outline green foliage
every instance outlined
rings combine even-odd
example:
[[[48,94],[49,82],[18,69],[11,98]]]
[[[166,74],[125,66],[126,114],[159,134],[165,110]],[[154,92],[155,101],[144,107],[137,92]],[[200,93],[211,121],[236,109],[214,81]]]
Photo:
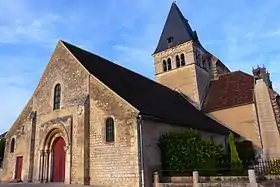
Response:
[[[272,160],[272,161],[269,166],[269,171],[267,172],[271,175],[280,175],[280,161],[279,159],[276,159]]]
[[[218,162],[222,157],[223,153],[223,149],[221,145],[217,145],[209,141],[203,140],[200,136],[198,132],[194,130],[186,130],[188,131],[173,133],[168,133],[161,136],[159,140],[159,147],[161,151],[161,156],[162,166],[164,170],[188,171],[192,171],[194,169],[212,169],[217,167]]]
[[[244,141],[240,142],[236,142],[236,146],[241,162],[242,160],[243,167],[247,167],[255,163],[255,151],[253,147],[252,142],[248,141]]]
[[[241,160],[240,160],[238,152],[236,147],[235,142],[234,134],[231,131],[229,137],[229,141],[231,156],[231,168],[232,172],[237,172],[242,171],[243,168]]]
[[[0,140],[0,163],[3,159],[5,147],[5,142],[2,138],[2,140]]]

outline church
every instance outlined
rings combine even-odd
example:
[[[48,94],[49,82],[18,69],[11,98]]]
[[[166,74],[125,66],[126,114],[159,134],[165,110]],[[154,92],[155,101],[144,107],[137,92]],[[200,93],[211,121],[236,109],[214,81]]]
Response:
[[[160,154],[157,144],[160,135],[167,132],[181,131],[189,128],[196,129],[203,138],[210,139],[225,146],[227,144],[229,132],[233,131],[239,141],[250,141],[263,159],[268,159],[280,157],[280,139],[279,135],[280,119],[280,96],[273,88],[269,73],[265,67],[258,67],[252,71],[252,75],[241,71],[231,72],[222,61],[206,50],[200,42],[197,32],[192,29],[175,2],[172,4],[157,45],[153,51],[155,80],[151,80],[88,51],[62,40],[58,42],[50,59],[32,96],[14,123],[4,136],[6,142],[3,165],[0,169],[0,180],[4,181],[47,182],[59,182],[67,184],[86,184],[102,186],[136,187],[141,186],[152,186],[152,173],[161,167]]]

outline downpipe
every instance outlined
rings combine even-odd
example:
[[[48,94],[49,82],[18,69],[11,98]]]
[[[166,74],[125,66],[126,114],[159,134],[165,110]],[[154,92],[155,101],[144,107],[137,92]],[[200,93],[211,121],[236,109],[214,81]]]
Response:
[[[139,186],[144,187],[145,187],[144,172],[144,165],[143,148],[143,122],[142,115],[139,114],[137,118],[138,134],[139,135],[138,142],[139,147],[138,151],[139,149],[140,163],[140,167],[141,181],[140,179],[141,185]]]

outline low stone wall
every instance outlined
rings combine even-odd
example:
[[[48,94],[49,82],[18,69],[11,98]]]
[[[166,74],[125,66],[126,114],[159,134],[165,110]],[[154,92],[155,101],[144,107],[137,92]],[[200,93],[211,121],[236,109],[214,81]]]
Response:
[[[249,177],[247,176],[213,176],[209,177],[201,176],[199,178],[199,182],[202,183],[209,182],[213,183],[212,182],[216,183],[221,182],[249,182]],[[192,183],[193,181],[193,177],[161,177],[161,183]]]
[[[203,176],[199,176],[199,172],[197,171],[193,171],[193,176],[171,177],[164,177],[159,175],[159,172],[155,172],[153,178],[154,176],[154,187],[251,187],[249,186],[255,187],[260,186],[257,182],[256,176],[254,170],[248,170],[248,176],[211,176],[207,177]]]
[[[160,187],[250,187],[251,185],[248,183],[243,183],[232,182],[228,183],[200,183],[193,185],[195,184],[190,183],[186,184],[166,183],[161,183],[157,186]],[[253,187],[257,187],[258,186],[251,186]]]

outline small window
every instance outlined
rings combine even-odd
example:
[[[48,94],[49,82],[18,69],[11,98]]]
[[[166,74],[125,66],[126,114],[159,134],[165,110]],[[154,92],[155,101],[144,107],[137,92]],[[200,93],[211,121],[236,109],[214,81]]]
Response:
[[[166,60],[163,60],[163,65],[162,63],[163,69],[164,72],[167,71],[167,65]]]
[[[10,148],[10,153],[14,153],[15,144],[15,140],[14,137],[11,141]]]
[[[181,66],[184,66],[185,64],[185,55],[183,54],[180,55],[181,61]]]
[[[106,142],[114,142],[114,122],[113,118],[108,118],[106,121]]]
[[[172,69],[171,60],[169,57],[167,60],[167,70],[171,70]]]
[[[178,55],[176,55],[176,67],[179,68],[180,66],[180,60]]]
[[[167,37],[167,42],[168,44],[172,44],[173,42],[173,37],[169,37],[168,39]]]
[[[55,86],[54,93],[54,105],[53,109],[55,110],[60,109],[61,94],[61,86],[62,85],[58,84]]]

